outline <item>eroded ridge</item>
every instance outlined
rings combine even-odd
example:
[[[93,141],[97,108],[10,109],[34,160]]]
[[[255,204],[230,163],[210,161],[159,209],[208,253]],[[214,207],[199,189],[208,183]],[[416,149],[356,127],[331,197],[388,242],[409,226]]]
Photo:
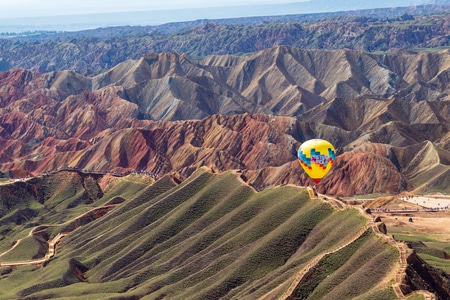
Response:
[[[333,249],[334,250],[324,252],[319,254],[297,273],[293,281],[286,292],[279,298],[284,300],[289,299],[297,286],[308,272],[312,268],[319,263],[320,260],[325,256],[336,252],[346,247],[355,241],[359,238],[366,232],[370,225],[367,225],[362,228],[343,244],[337,248]]]

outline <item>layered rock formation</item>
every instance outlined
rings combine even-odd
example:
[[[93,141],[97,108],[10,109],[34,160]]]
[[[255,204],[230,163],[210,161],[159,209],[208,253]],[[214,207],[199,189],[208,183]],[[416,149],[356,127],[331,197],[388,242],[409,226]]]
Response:
[[[387,192],[394,193],[413,188],[446,190],[445,182],[450,173],[449,137],[450,103],[447,95],[449,88],[446,78],[450,60],[449,52],[410,54],[400,56],[372,55],[350,51],[309,51],[288,47],[277,47],[247,57],[217,56],[199,61],[189,60],[186,56],[172,53],[146,55],[137,61],[127,61],[97,76],[86,77],[70,71],[41,73],[18,69],[0,73],[0,136],[3,146],[0,150],[0,169],[16,177],[51,171],[65,166],[94,171],[125,171],[133,169],[144,170],[161,175],[171,172],[184,179],[200,166],[208,166],[216,172],[240,168],[243,177],[258,188],[282,184],[311,184],[296,163],[296,151],[301,143],[312,138],[323,138],[334,144],[338,150],[337,165],[319,187],[320,191],[341,195]]]

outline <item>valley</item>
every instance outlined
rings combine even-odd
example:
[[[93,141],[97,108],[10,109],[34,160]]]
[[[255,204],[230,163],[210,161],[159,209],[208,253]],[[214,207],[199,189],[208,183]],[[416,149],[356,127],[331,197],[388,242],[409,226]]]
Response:
[[[450,187],[450,61],[448,0],[442,0],[412,7],[314,14],[192,21],[151,26],[108,27],[76,32],[46,32],[0,39],[0,299],[370,299],[450,299],[449,197]],[[297,151],[312,139],[325,139],[333,145],[310,147],[311,157]],[[331,170],[319,181],[324,173],[308,175],[332,166]]]

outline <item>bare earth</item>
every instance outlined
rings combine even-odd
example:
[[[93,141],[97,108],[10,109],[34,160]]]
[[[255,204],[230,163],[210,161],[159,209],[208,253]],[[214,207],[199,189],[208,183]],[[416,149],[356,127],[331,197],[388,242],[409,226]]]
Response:
[[[413,229],[416,233],[428,233],[440,235],[440,240],[446,241],[450,241],[450,197],[446,196],[426,196],[403,197],[398,200],[386,205],[386,208],[390,209],[390,212],[374,212],[373,214],[381,217],[383,222],[385,223],[389,231],[389,226],[405,227]],[[398,210],[403,208],[409,210],[417,209],[420,211],[414,212],[400,213],[396,212],[392,212],[392,210]],[[439,211],[424,211],[431,208],[435,209],[439,209]],[[412,222],[408,221],[412,217]]]
[[[389,229],[390,226],[395,226],[408,227],[419,233],[427,233],[447,235],[445,240],[450,242],[450,211],[444,212],[422,212],[412,213],[404,216],[386,213],[378,214]],[[413,217],[413,222],[409,222],[409,217]]]

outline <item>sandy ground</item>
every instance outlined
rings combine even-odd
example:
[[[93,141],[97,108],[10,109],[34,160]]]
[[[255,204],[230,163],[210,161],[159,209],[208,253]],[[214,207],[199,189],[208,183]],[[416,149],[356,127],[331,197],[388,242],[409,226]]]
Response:
[[[380,216],[382,220],[386,225],[389,231],[389,226],[397,226],[410,228],[419,233],[435,234],[440,235],[439,239],[450,242],[450,211],[441,211],[439,212],[415,212],[406,214],[388,213],[375,213],[374,215]],[[412,218],[413,222],[409,222],[409,218]]]
[[[381,217],[382,221],[386,224],[388,231],[390,226],[404,227],[407,232],[407,227],[418,233],[434,234],[439,235],[439,240],[447,241],[450,242],[450,197],[446,195],[425,195],[423,196],[419,196],[401,197],[397,200],[385,204],[390,211],[382,212],[373,212],[373,215]],[[438,210],[436,211],[425,211],[430,208]],[[408,210],[419,210],[417,211],[408,211],[402,212],[403,209]],[[412,222],[408,221],[412,217]]]
[[[412,197],[402,197],[401,200],[428,208],[450,209],[450,199],[449,197],[441,196],[416,196]]]

